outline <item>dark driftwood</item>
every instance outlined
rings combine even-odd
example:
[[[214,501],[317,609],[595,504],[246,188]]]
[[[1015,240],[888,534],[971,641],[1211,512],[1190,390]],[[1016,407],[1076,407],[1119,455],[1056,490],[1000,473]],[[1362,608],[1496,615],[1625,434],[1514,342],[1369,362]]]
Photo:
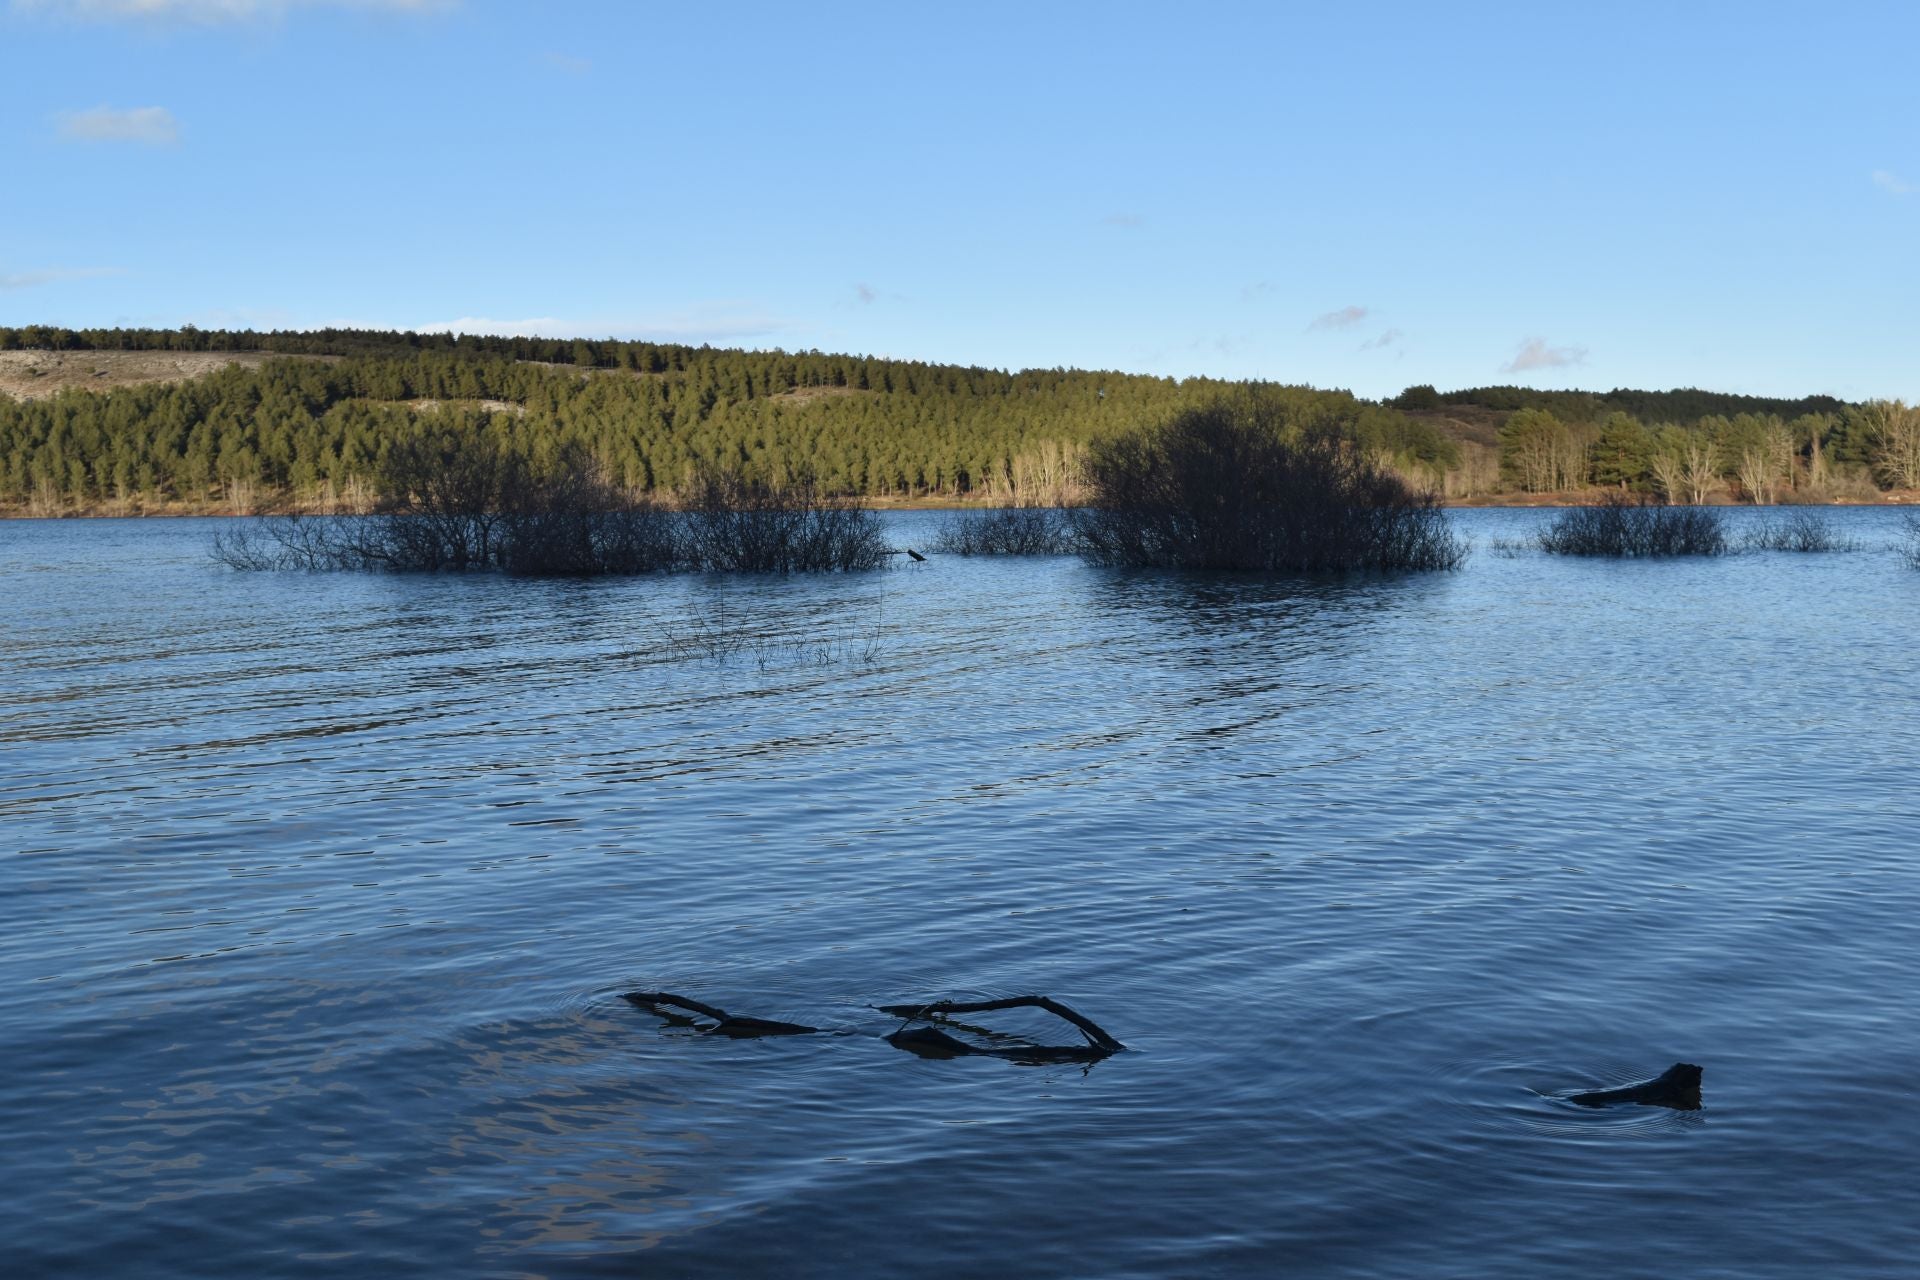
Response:
[[[731,1015],[718,1007],[672,993],[660,992],[628,992],[623,995],[624,1000],[659,1013],[661,1006],[683,1009],[711,1020],[715,1023],[709,1033],[741,1038],[815,1033],[818,1028],[789,1022]]]
[[[1026,1007],[1041,1008],[1076,1026],[1089,1043],[1065,1046],[1028,1045],[985,1046],[964,1041],[934,1026],[903,1028],[885,1038],[895,1046],[932,1059],[982,1055],[1023,1063],[1068,1062],[1094,1062],[1125,1047],[1091,1020],[1064,1005],[1043,996],[1022,996],[984,1001],[938,1001],[920,1004],[877,1006],[880,1011],[914,1021],[956,1014]],[[816,1033],[818,1028],[795,1023],[733,1015],[716,1006],[671,992],[624,992],[623,999],[680,1025],[696,1026],[695,1017],[710,1021],[707,1033],[741,1038]]]
[[[1029,995],[981,1001],[960,1001],[946,1000],[917,1004],[878,1006],[879,1011],[912,1020],[958,1013],[980,1012],[1023,1007],[1039,1008],[1073,1024],[1087,1039],[1090,1047],[1102,1056],[1124,1050],[1125,1046],[1089,1019],[1066,1006],[1045,996]],[[1046,1049],[1038,1046],[1018,1050],[980,1049],[935,1031],[946,1039],[973,1052],[1004,1056],[1031,1056]],[[897,1044],[904,1031],[888,1038]],[[1070,1052],[1084,1055],[1087,1050],[1075,1049]]]
[[[1655,1079],[1619,1088],[1591,1091],[1569,1095],[1567,1100],[1586,1106],[1599,1107],[1623,1103],[1663,1106],[1681,1110],[1699,1110],[1701,1105],[1700,1086],[1704,1069],[1694,1064],[1677,1063]]]

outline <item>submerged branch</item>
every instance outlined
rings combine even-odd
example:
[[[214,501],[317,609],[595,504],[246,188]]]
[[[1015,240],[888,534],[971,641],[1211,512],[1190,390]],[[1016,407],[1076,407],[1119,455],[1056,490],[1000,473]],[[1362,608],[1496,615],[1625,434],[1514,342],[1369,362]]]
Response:
[[[627,992],[622,998],[636,1005],[657,1013],[665,1006],[682,1009],[715,1021],[709,1033],[741,1038],[772,1035],[814,1034],[819,1028],[789,1022],[731,1015],[722,1009],[687,997],[665,992]]]
[[[946,1000],[917,1004],[875,1006],[879,1011],[911,1020],[917,1020],[954,1013],[968,1013],[1027,1007],[1042,1009],[1074,1025],[1087,1039],[1091,1046],[1106,1053],[1123,1051],[1125,1046],[1092,1021],[1065,1005],[1044,996],[1027,995],[980,1001],[960,1001]]]

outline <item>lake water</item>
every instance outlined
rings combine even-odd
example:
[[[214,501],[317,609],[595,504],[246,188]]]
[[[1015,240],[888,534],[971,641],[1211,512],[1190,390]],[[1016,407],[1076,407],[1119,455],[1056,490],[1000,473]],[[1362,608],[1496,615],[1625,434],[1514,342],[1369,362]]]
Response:
[[[1573,562],[1490,550],[1547,513],[1455,512],[1478,550],[1457,574],[1339,583],[1115,573],[1071,560],[931,562],[863,577],[573,583],[228,573],[205,556],[213,520],[0,524],[0,1228],[9,1276],[746,1276],[1911,1277],[1920,1266],[1920,1073],[1919,575],[1888,550],[1900,513],[1852,509],[1833,518],[1877,550],[1654,563]],[[889,1046],[875,1003],[1032,992],[1067,1000],[1130,1046],[1093,1067],[920,1059]],[[813,1022],[832,1034],[739,1042],[679,1029],[618,999],[630,988],[669,989],[743,1013]],[[1704,1109],[1583,1108],[1546,1094],[1649,1077],[1678,1059],[1705,1066]],[[1073,1042],[1039,1015],[980,1015],[998,1027]],[[937,515],[889,516],[901,542],[923,542]]]

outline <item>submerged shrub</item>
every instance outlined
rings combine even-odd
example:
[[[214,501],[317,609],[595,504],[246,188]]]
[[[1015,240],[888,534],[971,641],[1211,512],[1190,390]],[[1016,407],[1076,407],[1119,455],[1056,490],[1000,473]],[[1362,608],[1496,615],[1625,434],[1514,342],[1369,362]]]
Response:
[[[1747,530],[1743,542],[1751,550],[1814,553],[1859,550],[1859,541],[1837,533],[1828,519],[1808,509],[1796,507],[1778,519],[1769,519]]]
[[[1728,550],[1722,515],[1710,508],[1685,506],[1659,506],[1613,493],[1598,505],[1566,509],[1538,537],[1538,547],[1551,554],[1600,557],[1649,557],[1719,555]]]
[[[1055,507],[1010,507],[956,513],[943,523],[932,544],[934,550],[961,556],[1018,556],[1063,554],[1073,549],[1074,543],[1067,513]]]
[[[585,453],[568,453],[524,492],[506,512],[499,540],[498,564],[504,571],[518,576],[573,577],[635,574],[673,570],[686,559],[675,513],[610,484]]]
[[[608,482],[588,453],[570,448],[543,468],[477,432],[435,431],[395,445],[382,467],[381,497],[373,514],[308,517],[284,514],[217,532],[212,549],[215,559],[238,570],[497,571],[523,576],[576,577],[688,570],[776,573],[879,568],[887,562],[878,517],[845,501],[822,497],[809,485],[775,489],[717,473],[700,478],[678,509],[662,507]]]
[[[698,475],[681,498],[683,548],[691,566],[710,571],[772,573],[869,570],[884,566],[892,552],[885,544],[879,516],[848,499],[824,495],[809,478],[780,487],[747,481],[732,473],[709,471]]]
[[[1284,403],[1251,393],[1185,412],[1163,425],[1103,441],[1092,449],[1087,466],[1091,503],[1068,517],[1079,552],[1091,563],[1110,566],[1283,571],[1422,570],[1455,568],[1466,556],[1434,494],[1414,489],[1341,439],[1296,425]]]
[[[1920,569],[1920,518],[1910,513],[1904,517],[1902,538],[1895,548],[1910,568]]]

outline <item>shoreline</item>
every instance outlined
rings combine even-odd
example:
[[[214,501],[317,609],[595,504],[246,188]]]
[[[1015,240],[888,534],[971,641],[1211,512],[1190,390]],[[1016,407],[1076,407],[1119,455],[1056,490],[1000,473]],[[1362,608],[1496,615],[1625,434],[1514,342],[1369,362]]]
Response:
[[[235,518],[289,514],[320,516],[355,513],[339,504],[274,504],[244,508],[230,502],[184,502],[146,503],[133,501],[93,503],[55,511],[36,510],[27,504],[0,504],[0,520]],[[1536,494],[1493,494],[1441,501],[1444,509],[1551,509],[1599,505],[1606,495],[1591,491],[1584,493]],[[874,511],[960,511],[997,509],[1007,504],[940,497],[879,497],[858,499],[858,505]],[[1920,491],[1891,491],[1872,499],[1840,498],[1811,502],[1782,502],[1764,505],[1778,507],[1902,507],[1920,505]],[[1700,503],[1710,507],[1762,509],[1760,505],[1730,501]]]

